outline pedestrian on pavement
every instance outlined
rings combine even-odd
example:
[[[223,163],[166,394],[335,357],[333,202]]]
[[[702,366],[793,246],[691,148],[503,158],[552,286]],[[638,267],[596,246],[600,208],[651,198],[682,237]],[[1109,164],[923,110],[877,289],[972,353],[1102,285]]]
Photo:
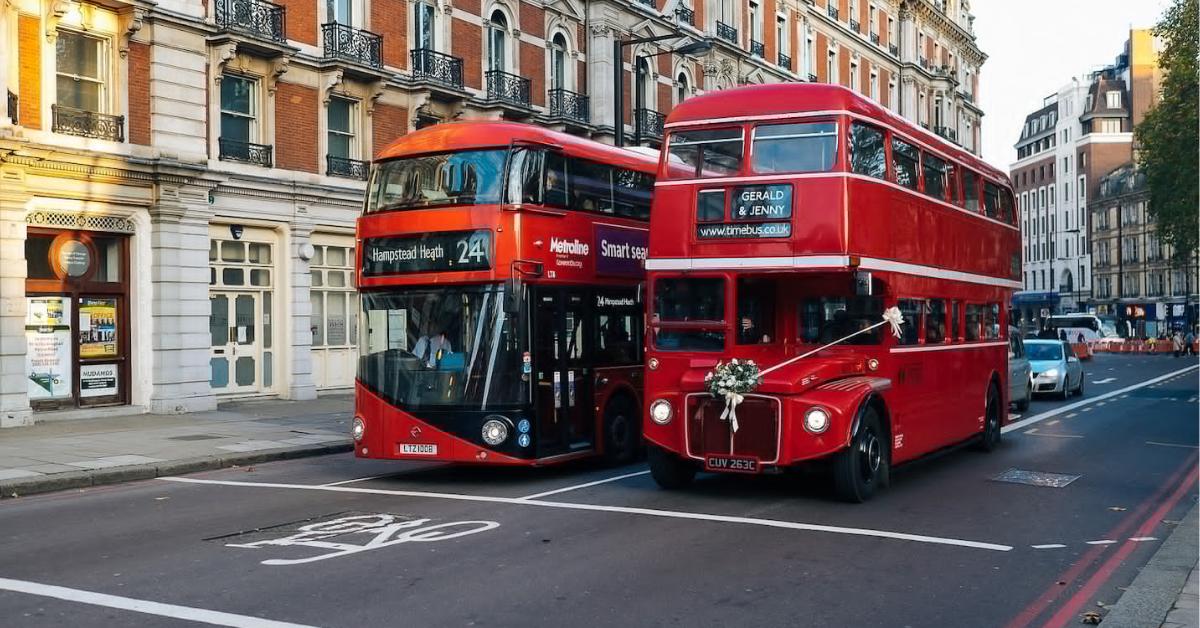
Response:
[[[1180,331],[1176,330],[1172,336],[1171,340],[1172,342],[1173,355],[1177,358],[1181,356],[1183,351],[1183,337]]]
[[[1195,355],[1194,345],[1196,338],[1195,334],[1190,329],[1184,339],[1184,355]]]

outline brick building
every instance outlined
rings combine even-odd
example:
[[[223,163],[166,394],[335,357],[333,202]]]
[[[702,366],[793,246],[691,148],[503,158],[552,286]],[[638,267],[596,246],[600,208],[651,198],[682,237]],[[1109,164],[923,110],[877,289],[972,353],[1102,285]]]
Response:
[[[141,409],[163,413],[211,409],[222,397],[263,395],[302,399],[352,386],[356,352],[353,230],[371,157],[398,136],[428,124],[470,118],[504,118],[535,123],[610,142],[618,129],[644,145],[658,146],[664,117],[676,102],[706,90],[773,81],[837,81],[977,153],[982,112],[976,104],[982,55],[974,40],[969,3],[963,0],[337,0],[322,3],[255,0],[8,0],[0,5],[0,77],[8,95],[0,122],[0,426],[28,424],[42,411],[66,418]],[[613,121],[615,41],[675,34],[655,44],[621,46],[625,119]],[[671,53],[679,44],[711,40],[712,51],[695,58]]]

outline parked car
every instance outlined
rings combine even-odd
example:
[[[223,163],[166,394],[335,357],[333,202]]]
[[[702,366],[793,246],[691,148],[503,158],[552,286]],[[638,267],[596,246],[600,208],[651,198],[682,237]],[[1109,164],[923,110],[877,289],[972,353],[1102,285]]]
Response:
[[[1032,370],[1035,393],[1049,393],[1066,400],[1073,393],[1082,396],[1084,387],[1084,375],[1081,362],[1064,342],[1056,340],[1030,339],[1025,341],[1024,346]]]
[[[1009,379],[1009,400],[1020,412],[1028,409],[1031,402],[1034,386],[1031,366],[1027,357],[1025,347],[1019,331],[1016,327],[1009,327],[1009,341],[1008,362],[1010,374]]]

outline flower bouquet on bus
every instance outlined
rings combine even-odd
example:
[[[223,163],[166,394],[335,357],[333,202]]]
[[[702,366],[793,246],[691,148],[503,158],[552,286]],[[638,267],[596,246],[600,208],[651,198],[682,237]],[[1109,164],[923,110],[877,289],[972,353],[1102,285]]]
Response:
[[[705,382],[708,392],[717,398],[725,398],[726,406],[719,419],[729,421],[732,432],[736,433],[738,429],[736,407],[744,401],[744,395],[754,392],[762,382],[765,375],[769,373],[881,326],[889,325],[894,336],[901,337],[901,325],[905,323],[903,316],[899,309],[893,306],[884,311],[880,322],[833,341],[800,355],[791,358],[764,370],[760,370],[755,361],[732,359],[729,363],[720,362],[709,372],[705,376]]]

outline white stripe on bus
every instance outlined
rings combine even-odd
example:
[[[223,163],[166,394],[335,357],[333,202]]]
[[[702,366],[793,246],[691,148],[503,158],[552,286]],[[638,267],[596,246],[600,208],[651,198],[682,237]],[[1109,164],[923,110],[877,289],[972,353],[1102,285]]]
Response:
[[[849,256],[797,256],[793,257],[724,257],[702,258],[653,258],[645,261],[646,270],[710,270],[803,268],[849,268]],[[930,277],[1008,288],[1020,288],[1021,282],[934,267],[861,256],[858,268],[865,270],[875,270]]]

